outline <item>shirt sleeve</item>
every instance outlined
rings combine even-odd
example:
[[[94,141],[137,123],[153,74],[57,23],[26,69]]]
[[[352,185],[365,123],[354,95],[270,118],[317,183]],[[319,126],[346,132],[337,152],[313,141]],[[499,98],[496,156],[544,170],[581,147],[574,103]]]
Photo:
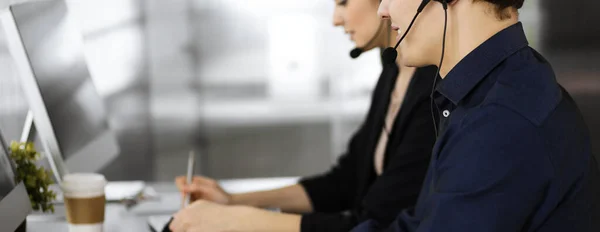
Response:
[[[430,117],[429,101],[427,98],[420,99],[404,132],[407,136],[398,145],[397,153],[391,155],[381,176],[377,177],[362,200],[362,209],[360,213],[354,210],[347,214],[336,213],[332,214],[315,213],[302,216],[301,231],[321,232],[347,232],[362,221],[371,219],[375,222],[386,225],[393,221],[397,213],[406,208],[413,207],[420,191],[429,162],[435,137],[432,121]],[[346,192],[337,197],[350,194]]]
[[[355,152],[357,146],[360,146],[360,141],[363,139],[362,126],[353,136],[347,148],[347,152],[339,157],[337,163],[327,172],[323,174],[302,179],[300,182],[307,194],[311,202],[314,211],[317,212],[331,213],[345,211],[351,209],[358,183],[356,169],[359,156]]]
[[[301,222],[301,230],[299,231],[306,232],[346,232],[353,228],[357,223],[356,217],[352,214],[338,213],[321,213],[317,212],[312,214],[303,215]]]
[[[314,212],[335,213],[348,210],[353,207],[354,200],[358,186],[357,166],[362,160],[363,154],[357,154],[362,148],[367,138],[365,138],[365,129],[369,124],[369,120],[374,120],[370,117],[378,107],[386,107],[381,105],[382,98],[387,94],[385,90],[388,82],[387,73],[393,71],[397,72],[397,67],[394,69],[384,68],[371,97],[371,105],[364,122],[360,127],[353,135],[349,142],[345,153],[339,157],[336,164],[326,173],[302,179],[300,184],[305,190],[311,202]]]
[[[415,107],[411,113],[406,124],[407,125],[402,132],[404,135],[400,141],[388,141],[397,147],[393,154],[389,154],[383,173],[377,177],[366,193],[362,204],[363,210],[359,216],[359,221],[372,219],[381,224],[387,224],[391,223],[402,209],[414,207],[420,192],[422,188],[425,177],[430,162],[432,149],[436,139],[433,122],[431,118],[430,103],[429,98],[425,97],[418,100]]]
[[[471,120],[466,120],[458,134],[446,142],[442,151],[436,158],[432,183],[425,183],[431,186],[426,202],[419,202],[422,212],[415,212],[420,221],[415,222],[413,215],[404,212],[384,231],[403,232],[413,231],[422,232],[449,232],[476,231],[497,232],[520,231],[528,224],[529,218],[542,202],[553,173],[547,150],[548,145],[544,140],[539,128],[513,111],[501,106],[487,106],[475,113]],[[372,224],[372,228],[361,231],[378,231]]]

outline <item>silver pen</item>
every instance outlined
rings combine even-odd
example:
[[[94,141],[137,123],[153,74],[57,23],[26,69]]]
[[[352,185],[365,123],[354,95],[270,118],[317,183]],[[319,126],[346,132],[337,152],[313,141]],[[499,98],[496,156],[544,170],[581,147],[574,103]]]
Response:
[[[195,161],[195,156],[193,151],[190,151],[188,161],[187,173],[187,177],[186,184],[188,185],[192,184],[193,180],[194,171]],[[186,194],[184,197],[183,203],[183,207],[189,206],[191,198],[191,193],[186,193]]]

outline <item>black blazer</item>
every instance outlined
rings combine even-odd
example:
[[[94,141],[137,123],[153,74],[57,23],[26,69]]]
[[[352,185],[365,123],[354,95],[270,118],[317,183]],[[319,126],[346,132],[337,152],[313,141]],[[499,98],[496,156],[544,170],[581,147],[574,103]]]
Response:
[[[402,209],[414,206],[423,182],[435,140],[435,133],[431,110],[431,100],[430,96],[437,67],[433,66],[417,69],[410,83],[400,110],[395,120],[385,152],[384,170],[381,176],[375,175],[374,160],[375,149],[381,134],[389,104],[399,70],[396,65],[389,65],[384,68],[373,93],[371,105],[365,121],[353,136],[345,153],[338,160],[337,164],[331,170],[324,174],[300,180],[309,197],[315,213],[303,215],[301,223],[301,231],[348,231],[356,225],[368,219],[372,219],[382,224],[389,224]]]

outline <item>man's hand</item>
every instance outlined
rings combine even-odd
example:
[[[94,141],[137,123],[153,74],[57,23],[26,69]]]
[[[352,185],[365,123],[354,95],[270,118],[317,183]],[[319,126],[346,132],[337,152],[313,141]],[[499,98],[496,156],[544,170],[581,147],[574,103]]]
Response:
[[[173,218],[173,220],[169,226],[170,230],[176,232],[192,232],[196,231],[207,232],[211,232],[232,231],[236,228],[240,228],[241,227],[237,224],[242,222],[238,208],[231,206],[227,206],[203,200],[198,200],[186,208],[178,212]]]
[[[184,195],[190,193],[190,202],[202,199],[203,200],[211,201],[216,203],[228,205],[228,204],[232,204],[232,196],[223,190],[219,184],[215,180],[208,178],[199,176],[195,176],[191,184],[186,184],[186,176],[178,176],[175,180],[178,190]]]

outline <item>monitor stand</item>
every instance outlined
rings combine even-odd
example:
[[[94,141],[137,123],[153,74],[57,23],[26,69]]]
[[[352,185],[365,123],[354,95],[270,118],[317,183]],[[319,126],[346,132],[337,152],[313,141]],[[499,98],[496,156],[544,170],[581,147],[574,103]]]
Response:
[[[2,218],[3,222],[0,226],[0,231],[11,231],[17,228],[17,224],[12,224],[25,219],[27,215],[31,212],[31,205],[27,196],[28,196],[24,183],[18,183],[13,190],[0,201],[0,218]],[[25,221],[18,224],[22,226]]]

